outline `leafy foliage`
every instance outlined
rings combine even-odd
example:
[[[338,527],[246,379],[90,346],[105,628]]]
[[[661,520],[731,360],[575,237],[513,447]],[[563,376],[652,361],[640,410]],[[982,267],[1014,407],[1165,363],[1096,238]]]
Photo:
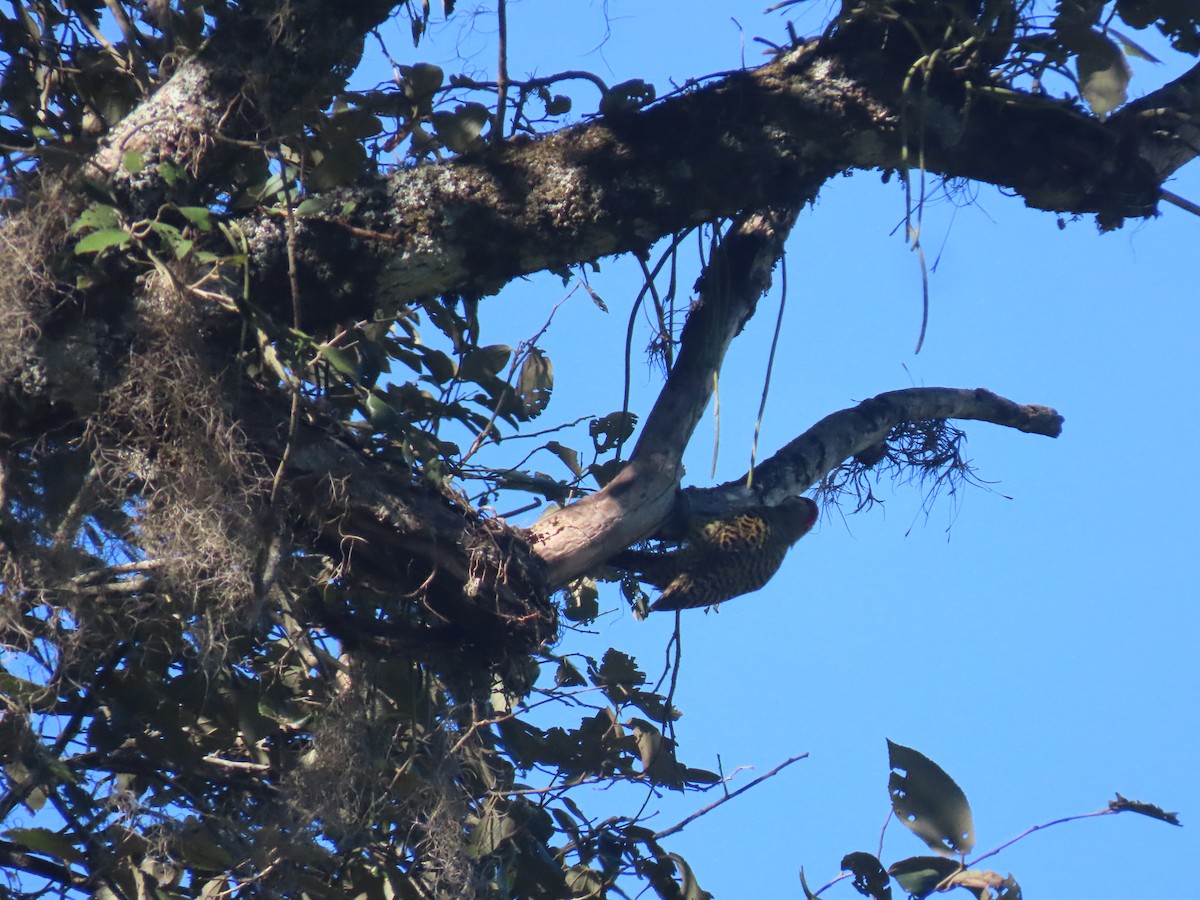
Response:
[[[918,855],[898,860],[885,869],[877,855],[860,851],[847,854],[840,863],[843,874],[815,893],[809,889],[802,873],[805,895],[810,900],[841,879],[848,877],[857,893],[872,900],[892,900],[892,880],[910,897],[916,900],[962,888],[981,900],[1020,900],[1022,892],[1014,877],[974,866],[1039,829],[1079,819],[1132,811],[1178,825],[1175,816],[1152,804],[1126,800],[1118,794],[1105,810],[1068,817],[1033,827],[1011,840],[969,862],[965,858],[974,846],[973,817],[964,792],[942,768],[918,751],[887,741],[890,768],[888,787],[892,800],[892,813],[939,856]],[[946,858],[952,853],[959,859]]]
[[[621,476],[639,417],[627,408],[546,425],[556,381],[541,332],[511,346],[482,336],[476,295],[411,296],[365,313],[331,301],[324,317],[301,314],[301,282],[330,270],[355,289],[354,261],[303,252],[298,236],[309,225],[351,232],[357,185],[397,170],[477,153],[486,141],[544,133],[580,107],[568,81],[596,87],[595,112],[625,123],[657,99],[656,87],[638,78],[611,87],[590,72],[485,83],[425,61],[393,62],[394,79],[367,90],[348,86],[365,41],[388,15],[403,17],[418,48],[435,14],[428,0],[336,6],[315,0],[254,4],[26,0],[0,24],[4,237],[14,273],[0,284],[0,643],[0,760],[5,772],[0,853],[12,896],[179,897],[545,897],[622,895],[634,879],[664,898],[705,897],[691,866],[664,845],[678,827],[651,829],[648,811],[598,820],[575,799],[586,785],[697,792],[724,784],[721,775],[681,761],[672,694],[617,648],[591,659],[557,649],[562,623],[594,620],[604,571],[571,582],[560,605],[522,534],[493,511],[524,498],[566,506]],[[996,87],[1063,73],[1101,116],[1124,101],[1126,39],[1114,37],[1103,4],[1059,3],[1049,27],[1024,2],[946,3],[845,3],[829,39],[857,42],[907,73],[969,73]],[[970,850],[969,808],[943,772],[919,754],[892,744],[896,813],[939,850]],[[952,487],[968,476],[957,432],[938,421],[898,425],[882,448],[831,474],[826,491],[851,490],[876,462]],[[887,874],[916,896],[957,884],[1016,898],[1016,884],[983,882],[940,857],[887,870],[863,853],[845,859],[862,893],[887,897]],[[162,121],[214,115],[218,126],[173,144],[132,140],[159,119],[119,132],[151,98],[190,84],[195,92],[235,84],[219,97],[185,95]],[[1200,52],[1194,12],[1168,0],[1129,0],[1110,9],[1130,28],[1158,27],[1184,53]],[[287,283],[251,291],[271,229],[287,235]],[[670,360],[675,344],[673,292],[656,302],[659,348]],[[1173,814],[1120,799],[1120,807],[1171,821]],[[644,609],[641,585],[626,576],[624,598]],[[204,79],[179,77],[195,59],[212,64]],[[114,147],[119,161],[106,171],[95,162]],[[364,246],[398,238],[357,231]],[[900,21],[908,38],[879,42]]]

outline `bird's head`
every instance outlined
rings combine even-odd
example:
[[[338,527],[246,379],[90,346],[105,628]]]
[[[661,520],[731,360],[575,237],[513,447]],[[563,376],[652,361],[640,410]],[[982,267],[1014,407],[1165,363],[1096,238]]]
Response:
[[[804,497],[789,497],[773,508],[775,524],[790,543],[794,543],[811,530],[818,518],[818,505],[811,499]]]

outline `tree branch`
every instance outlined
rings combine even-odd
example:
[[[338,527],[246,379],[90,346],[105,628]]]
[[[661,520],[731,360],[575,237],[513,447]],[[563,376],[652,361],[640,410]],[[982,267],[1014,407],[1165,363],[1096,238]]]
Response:
[[[772,272],[799,212],[800,204],[740,215],[720,242],[697,286],[699,294],[681,334],[679,353],[666,382],[644,424],[629,463],[602,491],[544,517],[531,528],[530,542],[545,564],[550,584],[562,584],[657,530],[674,506],[682,470],[682,456],[711,397],[714,383],[730,344],[754,312],[757,302],[770,286]]]
[[[853,407],[828,415],[754,469],[754,503],[776,504],[786,497],[801,493],[846,459],[882,442],[895,426],[902,423],[929,420],[960,419],[984,421],[1033,434],[1056,437],[1061,433],[1063,417],[1050,407],[1018,404],[985,389],[913,388],[880,394]],[[744,502],[746,477],[742,476],[717,488],[687,491],[689,510],[727,509],[731,503]]]
[[[109,131],[84,169],[90,177],[105,179],[111,188],[135,207],[160,201],[165,196],[190,197],[195,185],[181,178],[174,192],[164,179],[168,171],[159,162],[186,169],[195,180],[203,182],[230,157],[238,141],[257,141],[282,112],[294,110],[297,97],[306,97],[329,72],[349,60],[356,61],[365,34],[386,19],[393,5],[385,0],[333,5],[319,0],[285,3],[267,2],[247,5],[224,17],[200,52],[182,62],[168,81]],[[122,165],[125,153],[138,153],[142,158],[136,172]]]
[[[320,307],[306,311],[306,321],[364,317],[420,297],[448,293],[488,295],[517,277],[611,254],[642,250],[664,236],[749,209],[790,204],[815,194],[828,178],[847,169],[897,169],[903,165],[905,133],[896,84],[869,84],[850,76],[841,60],[817,43],[798,48],[757,69],[730,73],[712,85],[679,93],[647,109],[602,118],[535,140],[517,138],[469,151],[451,162],[419,166],[331,195],[330,207],[352,213],[302,219],[299,237],[307,282]],[[1151,125],[1134,115],[1101,122],[1060,101],[1003,90],[973,92],[969,104],[928,97],[920,116],[922,148],[927,172],[996,184],[1022,195],[1029,206],[1068,213],[1099,213],[1106,223],[1153,214],[1163,173],[1180,160],[1164,163]],[[257,214],[239,223],[258,252],[252,286],[257,297],[285,297],[281,250],[285,232],[277,215]],[[1156,119],[1189,113],[1183,82]],[[349,258],[357,277],[343,278]]]
[[[785,768],[797,762],[808,758],[809,753],[804,753],[788,759],[774,768],[770,771],[722,797],[716,801],[690,815],[674,825],[655,834],[653,839],[660,840],[666,837],[679,832],[693,821],[710,812],[717,807],[776,775]]]

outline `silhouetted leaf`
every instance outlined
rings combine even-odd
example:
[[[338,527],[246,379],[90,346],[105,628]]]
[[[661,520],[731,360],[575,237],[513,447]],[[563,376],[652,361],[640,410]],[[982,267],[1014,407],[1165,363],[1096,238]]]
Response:
[[[576,897],[600,896],[605,883],[603,874],[584,865],[574,865],[566,870],[566,886],[571,892],[571,896]]]
[[[568,602],[564,608],[564,615],[572,621],[581,622],[593,621],[599,613],[598,592],[594,579],[584,578],[572,582],[565,590]]]
[[[546,445],[546,449],[548,450],[560,459],[577,478],[584,472],[579,463],[578,453],[574,450],[563,445],[557,441],[549,441]]]
[[[638,686],[646,682],[646,674],[638,668],[633,657],[610,647],[605,653],[599,667],[589,666],[589,674],[593,684],[600,687],[616,685],[631,686]]]
[[[701,888],[689,864],[679,854],[671,853],[668,857],[674,861],[679,873],[682,891],[681,900],[712,900],[713,895]]]
[[[966,796],[949,775],[936,764],[918,752],[888,740],[890,769],[889,790],[896,816],[933,849],[940,853],[966,854],[974,846],[973,819]]]
[[[418,63],[412,66],[402,65],[398,67],[403,80],[401,85],[406,96],[415,99],[430,97],[441,88],[445,77],[443,69],[436,65],[428,63]]]
[[[1002,883],[999,891],[996,896],[996,900],[1022,900],[1022,893],[1020,887],[1011,874],[1006,877]]]
[[[853,885],[859,893],[874,900],[890,900],[891,894],[889,876],[876,856],[865,852],[854,852],[845,856],[839,864],[842,870],[851,872],[854,876]]]
[[[444,384],[454,379],[458,371],[458,367],[454,360],[441,351],[421,345],[415,349],[422,355],[424,364],[437,384]]]
[[[650,84],[640,79],[632,79],[616,85],[609,89],[602,97],[598,111],[603,115],[611,115],[634,110],[646,105],[654,100],[656,95],[655,88]]]
[[[597,453],[604,453],[616,447],[618,443],[625,441],[633,434],[638,418],[636,414],[626,411],[618,411],[593,420],[589,424],[589,434],[592,438]]]
[[[473,348],[465,355],[459,365],[459,377],[464,380],[477,382],[483,378],[497,376],[508,363],[512,353],[512,347],[501,344]]]
[[[1138,29],[1154,26],[1169,39],[1174,49],[1194,56],[1200,53],[1200,24],[1197,20],[1194,0],[1117,0],[1115,7],[1116,14],[1127,24]]]
[[[512,817],[492,807],[472,823],[470,841],[468,847],[468,853],[477,858],[492,854],[505,842],[513,838],[519,831],[519,827]]]
[[[943,880],[961,870],[959,863],[941,857],[919,856],[898,861],[888,868],[888,874],[892,876],[910,896],[918,900],[931,894]]]
[[[1156,805],[1139,801],[1130,800],[1117,793],[1115,800],[1109,802],[1109,809],[1117,812],[1130,811],[1143,815],[1177,826],[1181,826],[1177,812],[1168,812]]]
[[[818,900],[817,895],[812,892],[807,883],[804,868],[801,866],[799,874],[802,889],[806,900]]]
[[[581,672],[568,660],[564,659],[559,659],[554,678],[555,685],[559,687],[570,687],[583,686],[587,683]]]
[[[548,356],[541,350],[534,348],[529,353],[522,364],[517,382],[516,391],[522,405],[522,419],[533,419],[542,413],[549,403],[553,387],[553,366]]]
[[[547,115],[554,116],[563,115],[571,111],[572,103],[571,99],[564,95],[556,94],[545,101],[545,108]]]

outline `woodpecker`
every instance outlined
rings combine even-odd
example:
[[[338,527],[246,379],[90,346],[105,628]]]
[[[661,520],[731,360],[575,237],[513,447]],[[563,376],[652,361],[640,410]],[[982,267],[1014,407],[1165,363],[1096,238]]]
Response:
[[[807,498],[792,497],[773,507],[753,507],[717,520],[698,520],[691,526],[683,547],[672,552],[624,551],[611,560],[614,566],[636,572],[640,579],[661,589],[661,595],[650,607],[652,611],[673,610],[710,606],[762,588],[778,570],[789,548],[814,526],[818,513],[817,503]]]

